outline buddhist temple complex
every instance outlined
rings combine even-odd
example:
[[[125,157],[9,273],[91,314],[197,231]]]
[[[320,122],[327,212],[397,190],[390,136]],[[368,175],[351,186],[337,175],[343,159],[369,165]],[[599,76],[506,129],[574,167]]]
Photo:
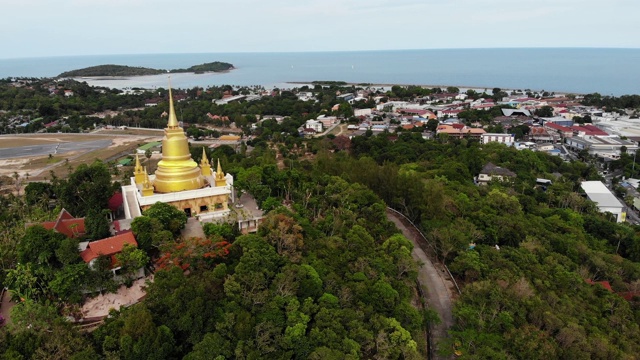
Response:
[[[212,171],[211,166],[204,150],[200,165],[192,159],[187,138],[182,127],[179,126],[174,107],[171,89],[169,86],[169,117],[162,141],[162,159],[158,164],[155,174],[149,174],[141,165],[137,154],[134,175],[131,179],[131,185],[123,186],[122,188],[125,217],[129,219],[140,216],[142,212],[157,202],[168,203],[183,211],[190,217],[194,217],[204,221],[225,218],[230,212],[229,203],[234,202],[233,193],[233,176],[224,173],[218,160],[216,171]]]

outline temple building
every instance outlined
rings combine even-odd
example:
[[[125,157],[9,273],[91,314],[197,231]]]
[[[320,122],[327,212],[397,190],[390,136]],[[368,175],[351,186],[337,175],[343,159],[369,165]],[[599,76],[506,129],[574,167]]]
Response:
[[[151,175],[141,165],[137,154],[134,172],[130,185],[122,186],[123,202],[126,218],[130,219],[140,216],[142,212],[157,202],[168,203],[183,211],[190,217],[195,217],[204,221],[223,218],[230,214],[229,202],[234,202],[233,195],[233,177],[229,174],[224,175],[218,159],[216,171],[213,171],[203,147],[203,155],[200,165],[192,159],[189,149],[188,140],[183,129],[179,126],[174,107],[171,89],[169,86],[169,117],[162,141],[162,159],[158,164],[155,174]]]

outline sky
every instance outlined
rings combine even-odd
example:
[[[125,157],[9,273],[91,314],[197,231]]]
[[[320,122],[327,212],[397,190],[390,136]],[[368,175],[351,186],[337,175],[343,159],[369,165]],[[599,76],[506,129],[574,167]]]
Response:
[[[565,47],[599,47],[640,48],[640,0],[317,0],[11,0],[0,0],[3,28],[0,32],[0,58],[120,54],[175,53],[276,52],[337,51],[459,48]]]

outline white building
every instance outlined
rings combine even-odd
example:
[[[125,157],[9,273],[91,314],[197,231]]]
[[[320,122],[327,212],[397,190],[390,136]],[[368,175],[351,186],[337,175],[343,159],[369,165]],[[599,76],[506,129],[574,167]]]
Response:
[[[582,190],[584,190],[588,198],[595,203],[599,211],[604,213],[608,212],[614,215],[617,222],[624,222],[626,218],[626,213],[624,210],[624,206],[606,186],[600,181],[585,181],[581,183]]]
[[[307,120],[305,124],[305,128],[308,129],[312,129],[316,131],[316,133],[321,133],[323,130],[323,126],[321,122],[316,120]]]
[[[358,117],[359,116],[364,116],[371,115],[372,113],[372,109],[354,109],[354,116]]]
[[[481,135],[482,143],[482,144],[486,144],[490,142],[496,142],[504,144],[508,146],[513,146],[515,142],[515,136],[514,134],[492,133],[486,133]]]
[[[582,137],[577,137],[565,138],[565,142],[568,147],[575,151],[587,150],[590,155],[595,155],[602,158],[615,160],[620,158],[622,148],[625,147],[628,153],[635,153],[638,149],[636,143],[613,136],[606,137],[598,136],[584,136]]]

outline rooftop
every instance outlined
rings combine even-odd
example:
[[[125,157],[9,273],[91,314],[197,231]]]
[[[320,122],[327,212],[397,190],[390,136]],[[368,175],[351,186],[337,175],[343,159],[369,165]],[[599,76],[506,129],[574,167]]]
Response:
[[[80,253],[80,255],[85,262],[88,263],[92,260],[102,255],[107,256],[111,256],[121,252],[125,244],[138,245],[132,232],[127,232],[116,236],[101,240],[90,242],[85,250]]]
[[[596,203],[600,207],[622,208],[623,205],[611,192],[601,181],[585,181],[581,183],[582,190],[583,189],[590,200]]]
[[[516,174],[508,169],[497,166],[489,161],[483,168],[480,173],[482,174],[497,175],[503,176],[516,177]]]

